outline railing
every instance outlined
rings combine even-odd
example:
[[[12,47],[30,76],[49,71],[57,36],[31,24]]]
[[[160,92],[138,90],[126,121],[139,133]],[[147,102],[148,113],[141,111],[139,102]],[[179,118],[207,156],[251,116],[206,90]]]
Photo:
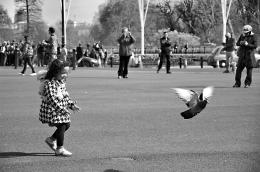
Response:
[[[175,54],[208,54],[212,52],[212,50],[216,47],[212,46],[192,46],[187,49],[187,51],[185,48],[181,48],[173,49],[172,47],[172,52]],[[145,48],[144,53],[145,54],[155,54],[159,53],[160,50],[159,49],[151,48]],[[118,47],[110,48],[112,47],[108,47],[106,48],[108,52],[112,52],[116,54],[119,52]],[[139,48],[133,48],[134,55],[135,54],[141,54],[141,49]]]

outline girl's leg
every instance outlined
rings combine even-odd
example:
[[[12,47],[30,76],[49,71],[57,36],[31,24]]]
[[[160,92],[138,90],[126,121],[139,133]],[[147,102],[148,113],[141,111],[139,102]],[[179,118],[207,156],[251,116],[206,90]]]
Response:
[[[57,147],[59,147],[63,146],[64,140],[64,134],[67,129],[68,131],[69,126],[70,128],[70,123],[61,123],[63,124],[59,124],[56,126],[57,128],[56,130],[51,137],[56,139],[57,141]]]
[[[58,156],[70,156],[73,154],[67,150],[63,147],[64,138],[64,134],[66,130],[70,127],[70,123],[62,123],[64,124],[60,124],[56,126],[57,128],[57,129],[54,133],[52,137],[56,138],[57,140],[57,149],[55,151],[55,155]]]

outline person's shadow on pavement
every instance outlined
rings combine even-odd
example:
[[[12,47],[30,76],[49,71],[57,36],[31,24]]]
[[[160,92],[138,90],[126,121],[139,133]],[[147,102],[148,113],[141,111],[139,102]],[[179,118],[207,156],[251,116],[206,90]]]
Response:
[[[0,158],[13,158],[17,157],[30,156],[55,156],[55,154],[53,153],[33,153],[17,152],[0,152]]]

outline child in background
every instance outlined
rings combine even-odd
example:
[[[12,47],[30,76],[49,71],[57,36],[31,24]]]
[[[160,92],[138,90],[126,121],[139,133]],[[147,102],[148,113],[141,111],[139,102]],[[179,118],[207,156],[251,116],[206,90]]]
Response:
[[[38,79],[44,84],[41,84],[39,94],[41,95],[42,101],[39,115],[39,119],[42,123],[46,123],[53,128],[53,126],[58,127],[51,137],[47,137],[45,141],[50,148],[54,151],[56,156],[70,156],[73,154],[67,150],[63,146],[64,138],[64,134],[70,126],[70,113],[68,109],[75,111],[79,111],[80,109],[76,104],[76,102],[72,101],[69,96],[68,92],[66,91],[65,80],[67,77],[69,68],[68,64],[56,59],[50,65],[48,71],[38,75]]]

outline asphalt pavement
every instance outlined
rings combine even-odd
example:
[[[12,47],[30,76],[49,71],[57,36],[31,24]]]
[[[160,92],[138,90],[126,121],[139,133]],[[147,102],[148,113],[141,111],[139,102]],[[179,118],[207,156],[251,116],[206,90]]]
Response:
[[[260,69],[253,69],[253,82],[251,88],[232,88],[234,81],[234,73],[222,74],[223,69],[203,68],[172,69],[172,74],[167,74],[162,69],[158,75],[153,68],[129,68],[129,79],[117,79],[117,68],[110,69],[88,68],[78,68],[70,73],[67,83],[67,89],[72,99],[76,100],[82,111],[71,115],[72,122],[71,127],[66,133],[64,146],[73,153],[73,157],[56,157],[51,149],[43,141],[54,132],[54,128],[41,124],[38,118],[40,99],[38,94],[39,82],[35,77],[29,76],[29,68],[26,76],[18,76],[19,71],[8,67],[1,67],[0,72],[0,171],[7,172],[60,172],[80,171],[93,172],[260,172]],[[179,113],[186,110],[186,105],[179,100],[171,88],[177,87],[200,91],[207,86],[215,86],[214,94],[206,108],[200,114],[189,120],[184,120]],[[244,72],[241,79],[244,80],[245,76]]]

